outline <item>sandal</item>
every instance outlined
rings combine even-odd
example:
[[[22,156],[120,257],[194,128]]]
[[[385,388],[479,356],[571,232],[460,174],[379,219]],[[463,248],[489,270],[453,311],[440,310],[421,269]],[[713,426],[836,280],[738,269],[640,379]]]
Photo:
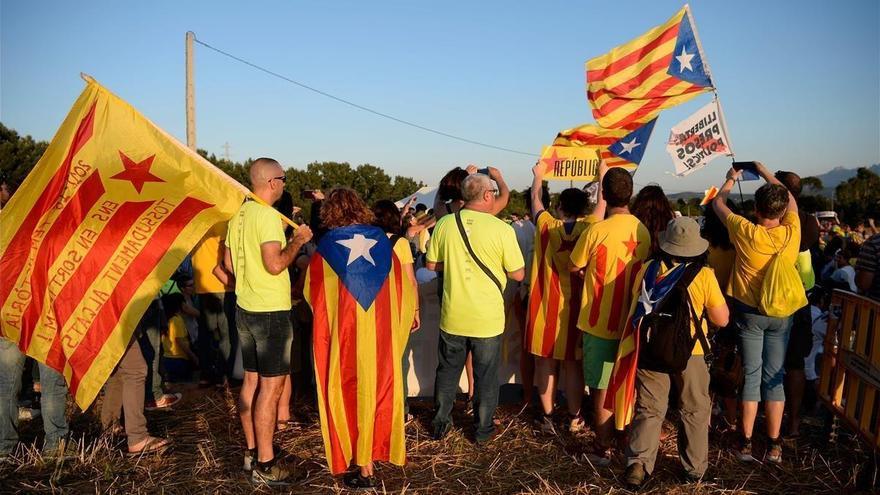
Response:
[[[164,450],[170,446],[170,440],[154,437],[148,437],[142,448],[136,451],[132,451],[130,448],[125,456],[134,457],[147,454],[158,453]]]

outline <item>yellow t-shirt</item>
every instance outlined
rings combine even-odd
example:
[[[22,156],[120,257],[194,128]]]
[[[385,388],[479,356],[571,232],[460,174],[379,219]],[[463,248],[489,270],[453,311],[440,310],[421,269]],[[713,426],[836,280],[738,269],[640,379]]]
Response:
[[[581,235],[570,256],[573,266],[586,267],[578,323],[578,328],[594,336],[606,339],[619,339],[631,309],[633,298],[633,288],[636,284],[639,272],[650,251],[650,234],[645,226],[632,214],[616,214],[594,224]]]
[[[412,251],[410,247],[410,243],[403,237],[398,238],[393,247],[394,252],[397,256],[399,260],[402,265],[413,264],[414,262]],[[391,235],[388,236],[390,239]]]
[[[430,238],[430,234],[427,229],[423,229],[418,233],[417,242],[417,248],[419,253],[426,253],[428,245]]]
[[[230,290],[213,273],[214,268],[223,262],[221,242],[226,236],[228,223],[224,222],[219,222],[212,227],[194,249],[191,257],[194,275],[195,290],[197,294],[222,293]]]
[[[715,308],[726,304],[724,297],[713,269],[708,267],[703,267],[698,273],[688,288],[688,292],[693,309],[698,316],[702,315],[707,308]],[[697,340],[691,355],[703,355],[704,353],[701,342]],[[661,277],[677,265],[671,267],[667,267],[663,263],[658,273]],[[702,322],[702,330],[708,341],[708,324],[705,317]],[[691,322],[691,335],[695,334],[694,322]]]
[[[790,261],[793,267],[798,257],[801,230],[798,215],[789,210],[781,219],[780,226],[769,229],[755,224],[743,217],[735,214],[729,215],[726,221],[730,238],[736,249],[736,258],[727,293],[742,303],[752,307],[757,307],[765,272],[773,256],[779,251],[784,261]]]
[[[707,258],[708,264],[714,271],[718,283],[722,290],[726,291],[729,284],[731,274],[736,256],[736,251],[734,248],[726,249],[710,246],[708,248],[708,254]]]
[[[238,306],[245,310],[255,312],[286,311],[291,309],[291,286],[288,270],[282,270],[278,275],[272,275],[266,270],[261,253],[261,244],[269,242],[279,242],[282,248],[287,244],[277,211],[270,207],[262,205],[254,201],[246,201],[228,223],[228,232],[225,242],[231,253],[236,282],[235,292]]]
[[[486,338],[501,335],[505,326],[505,316],[502,296],[495,284],[472,259],[458,230],[455,216],[450,214],[442,217],[437,223],[428,246],[427,261],[434,263],[442,262],[444,275],[443,295],[440,324],[440,328],[450,334],[469,337]],[[473,251],[495,276],[504,288],[507,280],[506,274],[524,268],[524,261],[513,230],[508,224],[490,214],[467,209],[463,209],[460,214]]]
[[[179,344],[177,339],[187,339],[189,338],[186,326],[182,316],[176,315],[169,320],[169,329],[167,333],[162,336],[163,353],[165,357],[187,359],[188,357]]]

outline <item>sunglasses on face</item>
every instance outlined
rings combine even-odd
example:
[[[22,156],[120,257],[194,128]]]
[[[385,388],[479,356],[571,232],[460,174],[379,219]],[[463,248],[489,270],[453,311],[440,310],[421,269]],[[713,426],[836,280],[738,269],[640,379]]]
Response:
[[[278,180],[285,184],[286,180],[286,176],[276,176],[278,177],[273,177],[268,181],[270,182],[273,180]]]

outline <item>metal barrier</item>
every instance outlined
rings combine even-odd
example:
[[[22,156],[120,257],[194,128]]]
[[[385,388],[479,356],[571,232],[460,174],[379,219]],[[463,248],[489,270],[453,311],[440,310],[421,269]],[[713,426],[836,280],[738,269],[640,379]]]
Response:
[[[880,449],[880,302],[842,290],[835,290],[832,297],[824,346],[824,352],[819,385],[819,396],[832,411],[854,429],[876,449]]]

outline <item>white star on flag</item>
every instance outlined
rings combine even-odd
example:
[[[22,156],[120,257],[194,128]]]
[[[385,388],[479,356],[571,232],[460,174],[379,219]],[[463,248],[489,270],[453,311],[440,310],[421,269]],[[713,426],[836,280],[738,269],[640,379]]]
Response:
[[[379,241],[367,238],[361,234],[355,234],[352,239],[340,240],[336,241],[338,244],[342,245],[350,250],[347,265],[350,265],[359,258],[363,258],[374,266],[377,266],[371,255],[369,250]]]
[[[634,138],[629,142],[621,142],[622,149],[621,154],[624,153],[631,153],[633,149],[641,145],[641,143],[637,143],[635,138]]]
[[[695,54],[688,54],[683,45],[681,55],[675,56],[675,58],[679,61],[680,65],[680,74],[686,69],[693,71],[693,68],[691,64],[691,61]]]

